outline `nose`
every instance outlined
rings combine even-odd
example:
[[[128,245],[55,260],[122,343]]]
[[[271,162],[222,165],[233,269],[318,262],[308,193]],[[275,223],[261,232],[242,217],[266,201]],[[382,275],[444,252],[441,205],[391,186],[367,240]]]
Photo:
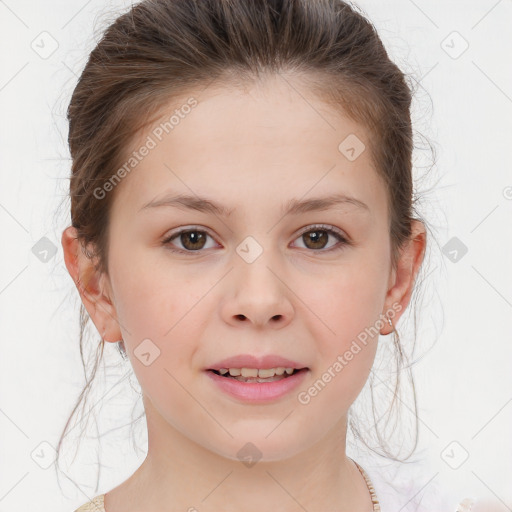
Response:
[[[224,296],[221,314],[225,321],[236,327],[240,327],[244,324],[261,329],[268,327],[279,329],[284,327],[290,323],[294,314],[294,308],[291,300],[292,292],[286,282],[286,277],[272,269],[268,266],[266,261],[257,261],[250,264],[242,262],[232,272],[227,284],[229,291]]]

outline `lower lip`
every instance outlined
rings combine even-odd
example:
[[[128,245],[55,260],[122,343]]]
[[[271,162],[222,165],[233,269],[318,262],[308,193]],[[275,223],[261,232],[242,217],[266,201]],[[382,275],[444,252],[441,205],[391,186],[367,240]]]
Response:
[[[246,402],[257,403],[267,402],[281,398],[295,389],[302,383],[308,370],[304,369],[292,375],[277,381],[260,383],[256,382],[241,382],[235,379],[220,376],[211,371],[205,371],[208,375],[219,387],[222,391],[231,396]]]

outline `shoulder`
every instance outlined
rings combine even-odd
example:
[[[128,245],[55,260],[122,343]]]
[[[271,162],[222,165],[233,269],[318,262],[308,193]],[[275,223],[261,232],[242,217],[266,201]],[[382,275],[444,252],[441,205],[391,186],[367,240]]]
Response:
[[[95,497],[90,501],[84,504],[73,512],[105,512],[104,505],[104,493]]]
[[[450,490],[433,474],[429,479],[421,468],[404,465],[401,469],[393,465],[382,467],[377,467],[367,463],[364,468],[373,484],[382,512],[428,512],[503,512],[508,509],[499,500],[485,496],[480,496],[474,493],[462,493]]]

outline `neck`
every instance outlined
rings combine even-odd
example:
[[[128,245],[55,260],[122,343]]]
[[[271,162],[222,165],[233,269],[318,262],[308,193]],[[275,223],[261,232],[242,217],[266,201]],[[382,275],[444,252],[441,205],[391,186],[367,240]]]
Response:
[[[237,459],[233,460],[195,442],[164,420],[152,406],[149,400],[145,400],[148,429],[148,454],[142,465],[128,480],[105,496],[105,507],[107,512],[128,512],[145,509],[152,510],[179,510],[212,512],[220,510],[227,512],[257,512],[271,508],[286,512],[296,512],[306,510],[334,510],[338,512],[371,511],[372,505],[366,482],[355,464],[345,453],[346,435],[346,418],[339,422],[328,437],[311,444],[307,449],[280,460],[268,460],[244,441],[239,442],[256,461],[244,463]]]

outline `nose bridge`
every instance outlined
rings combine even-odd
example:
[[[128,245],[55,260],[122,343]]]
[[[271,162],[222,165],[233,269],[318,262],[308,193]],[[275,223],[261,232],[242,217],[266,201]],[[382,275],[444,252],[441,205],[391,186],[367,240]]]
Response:
[[[275,247],[271,246],[271,237],[258,236],[259,240],[249,234],[236,248],[236,252],[238,257],[235,261],[235,271],[237,275],[237,279],[242,279],[249,288],[264,295],[272,294],[277,296],[284,291],[281,289],[282,283],[276,275],[282,267],[276,256],[276,251]]]
[[[286,280],[281,272],[282,266],[277,254],[277,248],[268,246],[270,236],[260,243],[254,236],[247,236],[236,248],[237,257],[235,259],[233,273],[231,280],[232,293],[228,293],[229,297],[227,309],[224,313],[230,318],[245,319],[257,324],[264,324],[273,319],[278,319],[282,322],[289,321],[293,312],[293,308],[289,296],[289,289],[285,284]]]

